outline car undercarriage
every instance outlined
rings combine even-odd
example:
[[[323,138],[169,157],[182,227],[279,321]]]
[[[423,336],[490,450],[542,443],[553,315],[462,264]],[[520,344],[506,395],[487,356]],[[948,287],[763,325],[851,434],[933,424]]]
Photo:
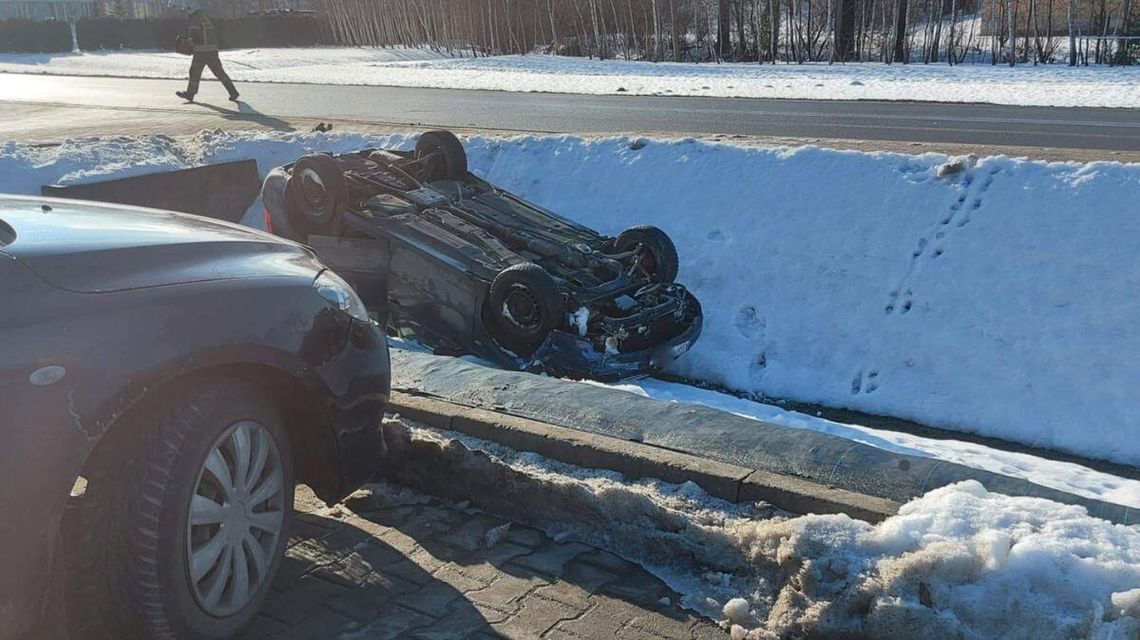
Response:
[[[262,191],[270,230],[313,245],[325,260],[359,288],[373,307],[381,308],[391,330],[445,352],[470,352],[514,368],[544,370],[557,375],[610,379],[638,376],[665,365],[686,351],[699,336],[702,319],[700,305],[684,286],[674,282],[678,269],[677,251],[665,232],[650,226],[635,226],[610,238],[544,209],[469,173],[462,144],[447,131],[423,133],[414,151],[371,149],[339,155],[313,154],[271,172]],[[351,244],[353,259],[342,258]]]

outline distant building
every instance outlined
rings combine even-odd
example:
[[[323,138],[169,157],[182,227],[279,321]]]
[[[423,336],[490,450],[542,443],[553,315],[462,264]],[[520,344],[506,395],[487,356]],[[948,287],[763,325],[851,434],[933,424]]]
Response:
[[[0,19],[21,18],[36,20],[56,20],[72,22],[81,18],[99,15],[99,0],[0,0]]]

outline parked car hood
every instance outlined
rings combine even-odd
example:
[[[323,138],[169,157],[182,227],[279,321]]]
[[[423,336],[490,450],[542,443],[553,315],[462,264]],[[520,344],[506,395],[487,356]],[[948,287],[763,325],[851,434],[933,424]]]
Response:
[[[311,273],[321,268],[310,249],[249,228],[187,214],[136,207],[47,198],[0,196],[0,252],[20,261],[52,286],[78,292],[106,292],[214,280]]]

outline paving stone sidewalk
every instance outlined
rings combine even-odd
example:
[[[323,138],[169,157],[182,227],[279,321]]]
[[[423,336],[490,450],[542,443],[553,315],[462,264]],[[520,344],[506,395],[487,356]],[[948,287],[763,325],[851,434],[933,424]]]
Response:
[[[574,542],[557,542],[540,531],[432,499],[420,504],[376,505],[367,500],[349,501],[352,510],[324,509],[311,494],[299,488],[295,524],[279,577],[248,639],[325,639],[378,640],[389,638],[515,638],[722,639],[727,636],[718,626],[677,607],[678,595],[642,568],[604,551]]]

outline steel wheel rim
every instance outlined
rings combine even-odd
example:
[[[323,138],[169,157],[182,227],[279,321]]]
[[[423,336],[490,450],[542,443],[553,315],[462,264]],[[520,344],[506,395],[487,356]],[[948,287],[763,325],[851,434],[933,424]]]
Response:
[[[231,426],[215,442],[202,462],[187,512],[186,566],[194,597],[199,607],[210,616],[223,617],[235,614],[252,601],[266,580],[283,529],[285,504],[285,478],[280,452],[274,439],[265,427],[253,421],[242,421]]]
[[[308,206],[314,211],[323,216],[328,204],[328,195],[326,187],[320,179],[316,172],[310,169],[307,169],[302,172],[301,189],[302,196]]]
[[[515,284],[510,290],[504,300],[504,309],[507,319],[513,324],[521,329],[528,331],[533,331],[540,327],[542,318],[538,300],[534,293],[527,286]]]

